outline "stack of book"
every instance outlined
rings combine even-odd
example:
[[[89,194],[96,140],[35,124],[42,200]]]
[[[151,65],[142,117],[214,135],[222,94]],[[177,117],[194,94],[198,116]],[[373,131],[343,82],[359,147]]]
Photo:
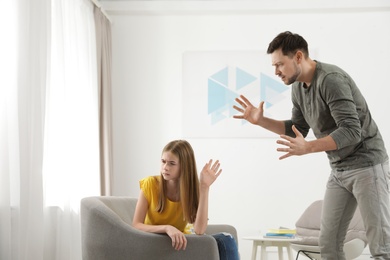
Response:
[[[290,239],[295,238],[296,230],[283,227],[281,227],[277,229],[268,229],[267,233],[262,237],[266,238]]]

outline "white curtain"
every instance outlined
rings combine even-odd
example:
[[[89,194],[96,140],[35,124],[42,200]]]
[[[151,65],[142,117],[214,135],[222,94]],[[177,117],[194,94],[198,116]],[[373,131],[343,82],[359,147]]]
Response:
[[[96,42],[93,11],[93,4],[88,0],[12,0],[2,4],[3,13],[0,22],[2,34],[0,68],[1,73],[0,100],[0,259],[10,260],[17,259],[65,259],[74,260],[81,259],[81,246],[79,216],[79,204],[82,197],[99,195],[99,153]]]

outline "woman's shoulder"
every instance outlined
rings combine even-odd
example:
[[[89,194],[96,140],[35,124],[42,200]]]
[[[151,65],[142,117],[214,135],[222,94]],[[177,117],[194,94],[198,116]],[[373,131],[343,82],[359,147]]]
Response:
[[[158,186],[159,183],[161,179],[161,176],[157,175],[153,176],[149,176],[144,178],[140,180],[140,186],[146,188],[157,186]]]

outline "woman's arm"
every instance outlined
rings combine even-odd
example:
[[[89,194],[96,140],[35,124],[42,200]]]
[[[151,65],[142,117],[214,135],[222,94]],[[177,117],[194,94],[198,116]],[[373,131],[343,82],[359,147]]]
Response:
[[[194,225],[194,232],[199,235],[200,235],[204,234],[207,227],[208,221],[208,205],[209,187],[200,187],[200,192],[199,203],[196,218]]]
[[[209,189],[211,185],[218,177],[221,173],[223,169],[219,169],[220,165],[218,159],[213,165],[211,159],[203,168],[200,175],[200,192],[199,203],[196,218],[194,225],[194,229],[195,233],[200,235],[204,233],[207,227],[208,221],[208,207],[209,193]]]
[[[144,222],[147,212],[149,206],[146,198],[141,189],[138,201],[136,207],[133,219],[133,227],[140,230],[147,232],[156,233],[166,233],[170,237],[172,241],[172,245],[176,250],[185,249],[187,244],[187,240],[182,232],[176,228],[170,225],[150,225],[144,224]]]
[[[134,215],[133,220],[133,226],[138,229],[143,231],[155,233],[167,233],[166,230],[166,226],[164,225],[148,225],[144,224],[144,222],[147,212],[149,206],[146,198],[144,195],[142,190],[141,189],[139,196]]]

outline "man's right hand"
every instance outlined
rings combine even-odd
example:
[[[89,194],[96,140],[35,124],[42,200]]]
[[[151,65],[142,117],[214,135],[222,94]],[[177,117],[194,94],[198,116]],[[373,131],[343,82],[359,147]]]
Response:
[[[243,114],[239,115],[234,115],[233,118],[246,120],[251,123],[255,125],[260,125],[260,123],[264,117],[264,111],[263,109],[264,101],[260,102],[259,107],[254,107],[251,103],[245,96],[241,95],[240,96],[240,97],[235,99],[235,101],[241,105],[241,107],[234,105],[233,108],[239,112]]]

